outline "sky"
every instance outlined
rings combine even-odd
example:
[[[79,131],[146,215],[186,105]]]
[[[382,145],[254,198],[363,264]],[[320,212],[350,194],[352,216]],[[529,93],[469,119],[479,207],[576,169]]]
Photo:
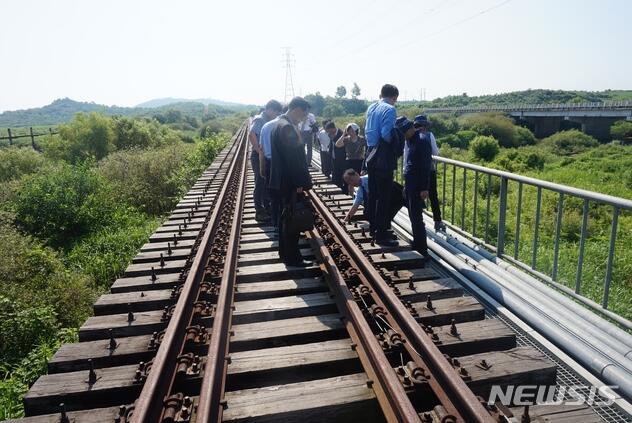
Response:
[[[340,84],[350,89],[355,81],[366,99],[376,98],[383,83],[397,84],[403,100],[419,99],[425,89],[425,100],[465,92],[469,95],[491,94],[533,88],[589,90],[632,89],[632,0],[322,0],[318,1],[112,0],[0,0],[0,111],[42,106],[60,97],[128,107],[156,97],[211,98],[260,105],[272,97],[284,101],[286,73],[283,47],[291,47],[294,93],[299,96],[318,91],[331,96]]]

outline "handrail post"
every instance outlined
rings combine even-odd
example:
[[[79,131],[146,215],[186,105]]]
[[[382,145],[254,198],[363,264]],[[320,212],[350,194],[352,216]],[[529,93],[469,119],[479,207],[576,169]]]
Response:
[[[505,235],[507,201],[508,181],[505,177],[501,177],[500,186],[499,211],[498,226],[497,249],[497,256],[501,257],[504,253]]]
[[[618,224],[619,208],[614,206],[613,219],[611,229],[610,241],[606,273],[603,297],[602,307],[606,309],[608,308],[609,292],[612,276],[614,257],[615,244],[617,235]]]
[[[12,136],[11,129],[9,128],[7,128],[8,134],[8,136],[9,146],[13,145],[12,144]]]

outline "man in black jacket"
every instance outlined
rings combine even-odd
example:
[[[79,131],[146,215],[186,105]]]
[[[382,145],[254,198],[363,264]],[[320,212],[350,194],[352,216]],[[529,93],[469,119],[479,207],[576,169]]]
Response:
[[[271,138],[272,155],[270,179],[269,184],[270,188],[278,190],[280,196],[282,208],[281,221],[279,228],[279,256],[286,265],[295,266],[308,266],[313,263],[304,260],[300,253],[298,244],[300,233],[291,229],[290,221],[292,206],[305,190],[311,189],[312,183],[306,161],[304,145],[301,140],[297,125],[306,117],[310,104],[301,97],[295,97],[289,103],[287,113],[280,116],[279,121],[272,133]]]
[[[428,192],[430,184],[430,174],[432,163],[432,154],[430,142],[422,132],[416,131],[411,120],[404,119],[398,122],[398,127],[404,134],[406,139],[404,150],[404,170],[405,192],[409,215],[413,232],[413,248],[421,254],[427,259],[429,259],[427,248],[426,232],[423,220],[423,209],[425,205],[424,201],[428,198]]]

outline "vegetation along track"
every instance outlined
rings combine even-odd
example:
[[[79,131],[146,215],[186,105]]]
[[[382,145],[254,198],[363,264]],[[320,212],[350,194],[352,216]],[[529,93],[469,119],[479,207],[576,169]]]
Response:
[[[486,318],[485,308],[436,262],[426,263],[401,239],[398,246],[385,249],[372,243],[362,223],[343,225],[339,218],[351,200],[314,172],[315,188],[309,194],[317,214],[316,227],[301,240],[302,254],[313,257],[318,264],[303,268],[286,267],[278,260],[274,229],[256,224],[252,200],[253,176],[249,168],[246,124],[150,239],[125,273],[95,305],[95,314],[79,330],[80,343],[63,345],[49,363],[49,374],[39,378],[25,397],[26,422],[176,422],[263,421],[308,422],[337,421],[467,422],[526,421],[537,416],[557,420],[600,421],[587,406],[514,408],[488,406],[484,401],[492,385],[521,384],[555,385],[556,366],[535,347],[517,347],[515,333],[498,319]]]

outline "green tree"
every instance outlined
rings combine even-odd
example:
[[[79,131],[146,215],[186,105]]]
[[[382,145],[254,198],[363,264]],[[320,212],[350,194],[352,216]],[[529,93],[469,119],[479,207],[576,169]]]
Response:
[[[360,96],[361,92],[361,90],[357,83],[355,82],[354,81],[353,86],[351,92],[353,100]]]
[[[490,113],[473,115],[463,118],[463,128],[477,132],[480,135],[490,136],[496,139],[502,147],[508,148],[517,146],[516,137],[516,130],[512,119],[500,114]]]
[[[331,118],[344,115],[344,111],[343,107],[339,104],[332,103],[334,104],[328,104],[323,110],[323,115],[328,118]]]
[[[542,140],[541,144],[551,149],[555,154],[564,155],[573,155],[598,146],[599,144],[597,140],[591,136],[584,133],[576,129],[572,129],[570,130],[558,132]]]
[[[632,122],[621,120],[623,121],[618,121],[613,124],[610,129],[610,133],[613,138],[619,140],[628,140],[632,139]]]
[[[311,111],[316,115],[319,116],[323,114],[323,110],[326,105],[325,99],[320,93],[319,91],[314,94],[309,94],[305,96],[305,100],[308,101],[311,107]]]
[[[80,113],[75,116],[74,120],[67,124],[59,127],[61,143],[59,152],[64,160],[75,163],[91,158],[99,160],[105,156],[114,149],[114,133],[111,119],[96,112],[88,114]]]
[[[336,90],[336,97],[338,98],[342,98],[346,96],[347,92],[346,88],[343,86],[339,86]]]
[[[498,142],[494,137],[490,136],[479,135],[471,142],[470,147],[474,156],[478,159],[486,161],[492,161],[500,151],[500,147]]]

